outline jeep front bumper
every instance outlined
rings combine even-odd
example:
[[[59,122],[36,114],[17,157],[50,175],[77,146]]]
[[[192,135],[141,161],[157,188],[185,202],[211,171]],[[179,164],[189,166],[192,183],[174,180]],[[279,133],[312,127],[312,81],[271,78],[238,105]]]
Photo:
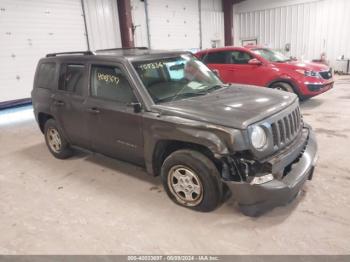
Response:
[[[292,164],[289,173],[282,179],[274,179],[269,182],[261,184],[251,184],[247,182],[243,182],[225,181],[240,206],[242,213],[249,216],[257,216],[277,206],[285,205],[296,197],[307,179],[311,180],[317,159],[317,143],[313,132],[311,128],[306,130],[308,133],[307,138],[299,148],[304,148],[299,153],[299,160]],[[295,156],[295,151],[290,154]]]

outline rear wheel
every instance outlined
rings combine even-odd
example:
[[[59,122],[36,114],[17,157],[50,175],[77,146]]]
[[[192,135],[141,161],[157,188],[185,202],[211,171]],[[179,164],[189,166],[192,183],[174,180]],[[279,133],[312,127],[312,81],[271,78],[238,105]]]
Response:
[[[191,150],[178,150],[167,157],[162,166],[161,173],[163,185],[168,195],[176,204],[193,209],[198,211],[207,212],[211,211],[218,207],[222,198],[222,190],[223,186],[220,180],[218,170],[212,161],[204,155],[199,152]]]
[[[290,84],[283,82],[278,82],[271,85],[272,90],[273,89],[289,92],[294,93],[295,93],[294,89],[293,88]]]
[[[72,156],[73,152],[68,143],[62,134],[62,133],[58,127],[55,120],[51,119],[50,119],[46,121],[44,129],[45,140],[48,147],[51,153],[57,158],[61,159],[65,159],[71,156]]]

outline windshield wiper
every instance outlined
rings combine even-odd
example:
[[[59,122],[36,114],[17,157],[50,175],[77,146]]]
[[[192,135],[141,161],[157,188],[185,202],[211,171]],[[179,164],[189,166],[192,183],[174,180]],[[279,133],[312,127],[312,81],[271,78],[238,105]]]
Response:
[[[287,59],[285,60],[276,60],[275,62],[279,63],[283,63],[291,61],[291,59]]]
[[[220,85],[214,85],[204,91],[207,91],[205,92],[209,93],[216,90],[220,89],[224,86]]]
[[[174,96],[168,97],[162,99],[158,99],[157,102],[159,102],[174,101],[175,99],[176,98],[185,98],[198,96],[202,96],[207,94],[209,93],[205,91],[202,91],[198,92],[188,92],[179,94]]]
[[[181,98],[185,98],[197,96],[201,96],[206,95],[216,90],[223,88],[223,86],[218,84],[212,86],[207,89],[196,92],[191,92],[179,93],[173,96],[164,98],[162,99],[157,99],[156,103],[161,102],[172,101],[177,100],[175,99],[179,97]],[[181,88],[180,92],[183,90]]]

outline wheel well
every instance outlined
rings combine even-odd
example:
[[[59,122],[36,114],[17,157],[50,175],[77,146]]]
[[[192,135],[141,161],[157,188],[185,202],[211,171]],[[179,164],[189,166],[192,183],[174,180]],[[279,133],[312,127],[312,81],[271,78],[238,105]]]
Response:
[[[293,83],[287,80],[281,79],[280,79],[269,83],[268,86],[270,88],[272,88],[273,85],[277,83],[283,83],[287,84],[291,86],[295,93],[299,94],[298,90]]]
[[[199,152],[203,154],[213,161],[213,162],[220,172],[221,172],[221,168],[222,166],[220,161],[214,157],[214,155],[210,149],[202,145],[188,142],[177,141],[171,140],[165,140],[158,142],[155,148],[153,155],[153,171],[155,176],[161,175],[160,174],[161,167],[165,159],[172,153],[178,150],[183,149],[191,149]]]
[[[46,121],[50,119],[54,119],[53,118],[51,115],[44,113],[39,113],[38,116],[38,121],[41,132],[44,133],[44,129]]]

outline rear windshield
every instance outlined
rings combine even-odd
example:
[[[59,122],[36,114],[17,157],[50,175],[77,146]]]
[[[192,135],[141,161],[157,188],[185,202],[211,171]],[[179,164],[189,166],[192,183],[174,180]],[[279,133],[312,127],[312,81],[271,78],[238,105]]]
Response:
[[[41,63],[38,70],[37,82],[36,87],[49,89],[54,81],[55,80],[56,64],[54,63]]]

